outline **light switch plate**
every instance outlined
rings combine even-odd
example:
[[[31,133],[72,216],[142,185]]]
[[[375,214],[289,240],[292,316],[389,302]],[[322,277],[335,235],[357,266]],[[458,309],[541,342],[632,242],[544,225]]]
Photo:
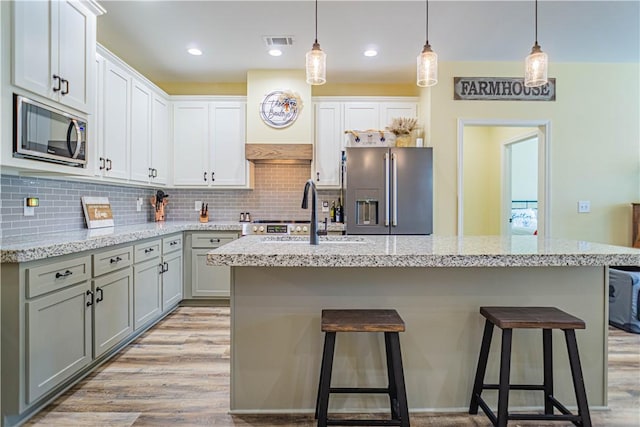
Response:
[[[200,211],[202,206],[202,201],[195,201],[194,208],[195,211]]]
[[[582,200],[583,201],[578,201],[578,213],[589,213],[590,211],[590,201],[586,201]]]
[[[322,201],[322,212],[329,212],[329,202],[327,201]]]
[[[31,207],[27,206],[27,200],[25,197],[23,201],[24,211],[24,216],[34,216],[35,214],[35,207]]]

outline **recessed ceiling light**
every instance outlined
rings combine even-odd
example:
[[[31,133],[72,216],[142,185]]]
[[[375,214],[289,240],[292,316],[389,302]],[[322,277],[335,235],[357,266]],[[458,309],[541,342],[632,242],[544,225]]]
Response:
[[[271,49],[267,52],[272,56],[276,56],[274,57],[280,56],[282,55],[282,51],[279,49]]]
[[[196,48],[189,48],[188,51],[188,53],[195,56],[199,56],[202,55],[202,51],[200,49]]]
[[[375,50],[371,49],[364,51],[364,55],[368,57],[372,57],[377,56],[378,52]]]

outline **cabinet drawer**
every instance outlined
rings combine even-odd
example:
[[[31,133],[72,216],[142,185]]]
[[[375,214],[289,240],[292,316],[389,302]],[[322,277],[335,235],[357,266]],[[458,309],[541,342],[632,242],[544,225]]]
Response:
[[[161,239],[151,241],[144,243],[134,245],[134,263],[138,263],[144,261],[160,257],[161,253]]]
[[[25,273],[26,293],[26,297],[30,298],[69,286],[89,279],[91,275],[90,262],[90,256],[77,257],[69,259],[63,261],[53,262],[38,266],[26,268]]]
[[[170,236],[162,239],[162,251],[163,255],[179,250],[182,250],[183,244],[183,237],[182,233],[177,235]]]
[[[191,247],[194,248],[217,248],[236,239],[238,235],[232,234],[223,234],[201,233],[193,233]]]
[[[129,266],[133,263],[133,246],[128,246],[128,247],[95,253],[93,256],[93,275],[95,277]]]

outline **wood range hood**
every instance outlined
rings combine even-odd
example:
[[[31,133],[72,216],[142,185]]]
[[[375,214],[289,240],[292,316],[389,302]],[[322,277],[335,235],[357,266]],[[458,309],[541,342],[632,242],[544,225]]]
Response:
[[[301,164],[310,165],[313,157],[313,144],[293,144],[253,143],[247,143],[245,146],[245,155],[246,159],[255,163],[290,164]]]

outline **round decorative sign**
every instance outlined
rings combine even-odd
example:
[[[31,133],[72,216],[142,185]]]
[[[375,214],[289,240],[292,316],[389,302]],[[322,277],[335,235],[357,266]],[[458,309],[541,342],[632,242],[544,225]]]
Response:
[[[299,112],[302,108],[302,102],[299,95],[291,91],[276,90],[269,93],[264,97],[260,105],[260,115],[265,124],[274,128],[283,128],[289,126],[294,123],[298,116]]]

